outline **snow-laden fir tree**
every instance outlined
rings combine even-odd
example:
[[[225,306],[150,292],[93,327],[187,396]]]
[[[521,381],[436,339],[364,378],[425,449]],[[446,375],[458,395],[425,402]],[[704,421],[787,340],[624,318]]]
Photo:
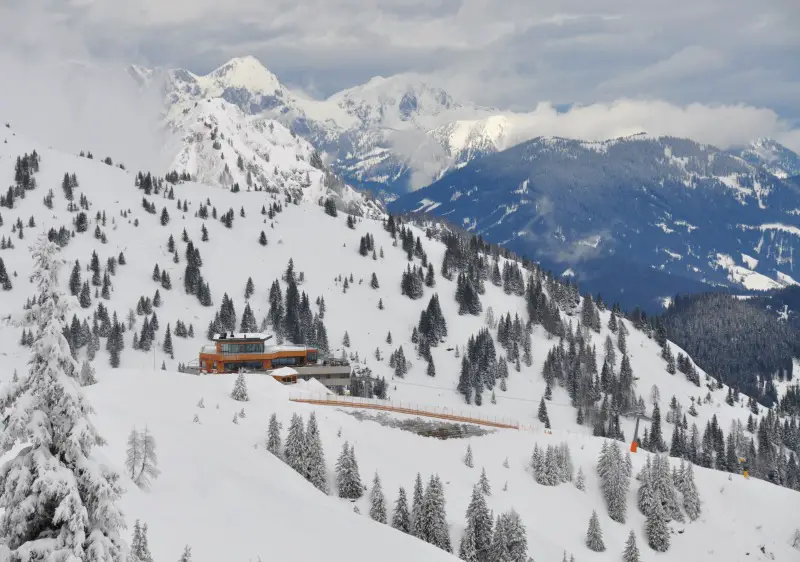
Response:
[[[488,556],[487,559],[493,561],[498,560],[511,561],[511,556],[508,547],[505,525],[506,521],[503,517],[498,515],[496,522]]]
[[[188,545],[186,545],[182,554],[178,561],[179,562],[191,562],[192,558],[191,557],[191,547]]]
[[[481,560],[478,556],[475,541],[475,532],[473,527],[468,523],[461,540],[459,551],[459,559],[465,562],[481,562]]]
[[[478,484],[482,493],[486,495],[491,495],[491,487],[490,483],[486,474],[485,468],[482,469]]]
[[[649,546],[654,550],[658,552],[665,552],[669,549],[670,543],[670,536],[667,517],[664,508],[660,502],[656,501],[647,518],[645,529],[646,531]]]
[[[467,467],[471,468],[474,467],[474,462],[473,455],[471,447],[471,445],[468,445],[464,458],[464,463]]]
[[[589,549],[595,552],[601,552],[605,551],[605,547],[602,536],[602,532],[600,526],[598,517],[596,511],[593,511],[589,524],[586,537],[586,544]]]
[[[602,447],[597,467],[603,493],[608,509],[609,517],[613,520],[621,523],[625,523],[627,504],[626,499],[630,484],[628,471],[618,443],[614,441],[609,444],[605,443]]]
[[[392,517],[391,526],[396,529],[408,534],[411,532],[411,519],[405,489],[401,486],[398,492],[398,496],[394,506]]]
[[[582,467],[579,467],[577,475],[575,481],[575,485],[577,489],[581,491],[585,491],[585,476],[582,470]]]
[[[422,507],[424,500],[424,490],[421,475],[418,471],[416,476],[412,499],[411,526],[412,534],[418,538],[423,539],[424,535],[424,530],[422,525],[423,521],[421,515]]]
[[[492,537],[493,525],[492,517],[488,508],[485,497],[478,486],[474,486],[472,496],[467,508],[466,515],[467,526],[472,528],[474,542],[474,546],[478,554],[478,560],[488,560]]]
[[[376,472],[373,480],[372,487],[370,491],[370,509],[369,514],[372,519],[380,523],[387,523],[387,512],[386,503],[378,473]]]
[[[80,377],[80,382],[81,386],[89,386],[97,383],[94,369],[88,360],[84,360],[81,366]]]
[[[512,562],[529,562],[527,551],[527,531],[518,513],[514,509],[501,515],[503,529],[505,537],[506,549],[509,554],[509,560]]]
[[[343,445],[342,451],[337,461],[336,468],[336,478],[338,495],[339,497],[353,500],[358,499],[363,495],[363,488],[354,451],[346,441]]]
[[[682,478],[681,489],[683,497],[683,506],[689,519],[693,521],[699,517],[701,511],[699,495],[695,484],[693,472],[693,464],[689,462],[682,474]]]
[[[298,473],[305,476],[306,472],[308,446],[302,418],[299,414],[294,413],[291,419],[284,448],[284,459],[286,463]]]
[[[432,475],[426,488],[419,516],[421,520],[423,540],[447,552],[452,552],[449,530],[446,518],[446,509],[444,493],[439,475]]]
[[[249,399],[245,378],[243,373],[238,373],[233,389],[231,393],[231,398],[238,401],[248,401]]]
[[[306,478],[318,489],[327,495],[329,491],[327,476],[327,469],[324,456],[324,451],[317,425],[315,413],[313,411],[310,415],[306,432]]]
[[[550,429],[551,427],[545,401],[543,396],[540,402],[537,416],[539,421],[543,424],[545,428]]]
[[[153,562],[153,559],[149,549],[147,537],[147,524],[141,527],[138,518],[135,522],[130,547],[129,558],[128,562]]]
[[[623,562],[640,562],[640,554],[638,548],[636,544],[636,538],[633,529],[631,529],[622,554],[622,558]]]
[[[85,398],[75,377],[78,366],[72,357],[64,334],[70,307],[70,298],[59,288],[59,272],[64,262],[57,256],[58,246],[42,234],[30,249],[35,263],[31,279],[39,293],[27,313],[27,319],[38,327],[31,348],[28,376],[3,385],[0,391],[0,406],[5,412],[4,430],[0,435],[0,452],[6,454],[19,443],[27,444],[0,467],[0,532],[10,560],[55,560],[91,562],[122,562],[127,547],[119,533],[125,525],[123,515],[116,504],[122,493],[118,475],[92,457],[92,447],[105,444],[89,418],[93,410]]]
[[[268,429],[266,448],[270,452],[277,457],[281,459],[281,446],[280,425],[274,412],[270,417]]]

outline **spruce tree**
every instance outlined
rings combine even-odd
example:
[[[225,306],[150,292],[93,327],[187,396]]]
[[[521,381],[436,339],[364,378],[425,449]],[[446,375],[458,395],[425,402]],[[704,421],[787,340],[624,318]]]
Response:
[[[492,495],[491,494],[491,486],[489,482],[488,478],[486,474],[485,468],[483,468],[479,480],[478,485],[482,493],[488,496]]]
[[[633,529],[631,529],[623,551],[622,556],[623,562],[640,562],[640,554],[638,548],[636,544],[636,538]]]
[[[459,559],[465,562],[480,562],[481,560],[478,556],[475,542],[475,532],[473,527],[468,523],[463,534],[459,549]]]
[[[487,506],[485,496],[478,485],[473,488],[471,499],[466,511],[466,515],[467,526],[472,528],[474,536],[475,550],[477,551],[479,560],[488,560],[491,543],[493,526],[492,517]]]
[[[669,549],[670,543],[670,536],[668,524],[668,520],[661,502],[656,501],[647,517],[646,524],[646,532],[649,546],[654,550],[658,552],[665,552]]]
[[[295,412],[291,419],[284,448],[284,458],[286,463],[303,477],[307,474],[308,458],[308,444],[302,418]]]
[[[346,441],[336,464],[336,473],[337,489],[339,497],[353,500],[358,499],[363,495],[363,488],[354,451]]]
[[[401,486],[398,492],[398,496],[394,508],[392,517],[391,526],[396,529],[408,534],[411,532],[411,520],[405,489]]]
[[[423,523],[421,515],[422,506],[424,499],[424,489],[420,473],[418,472],[416,476],[412,499],[411,526],[412,534],[416,537],[422,539],[424,536]]]
[[[270,417],[268,429],[268,433],[266,446],[267,450],[280,459],[282,455],[281,450],[281,446],[280,425],[277,419],[277,416],[274,412]]]
[[[248,401],[249,399],[245,378],[243,373],[238,373],[231,395],[231,398],[238,401]]]
[[[170,326],[171,325],[167,324],[165,335],[163,343],[163,349],[164,353],[168,355],[172,359],[174,359],[173,346],[171,334]]]
[[[464,458],[464,463],[467,467],[472,468],[474,467],[473,454],[471,447],[471,445],[468,445]]]
[[[551,427],[544,397],[540,401],[538,412],[538,420],[544,424],[545,429],[550,429]]]
[[[328,495],[329,490],[327,478],[327,471],[321,439],[317,425],[315,413],[311,412],[307,426],[305,437],[306,437],[306,478],[318,489]]]
[[[63,334],[69,315],[70,299],[59,289],[59,271],[64,263],[58,256],[59,247],[42,234],[30,249],[34,262],[31,278],[38,290],[38,296],[27,314],[29,320],[37,323],[29,364],[29,375],[5,384],[0,392],[0,406],[5,412],[4,430],[0,435],[0,452],[5,455],[20,443],[28,444],[12,457],[7,458],[0,469],[0,527],[3,531],[4,547],[10,560],[84,560],[88,562],[123,562],[124,540],[119,536],[125,520],[116,505],[122,493],[118,475],[105,466],[101,466],[92,454],[92,449],[103,442],[89,418],[93,410],[83,394],[75,377],[78,365],[68,352],[68,344]]]
[[[605,551],[605,547],[602,536],[602,531],[600,527],[599,520],[596,511],[593,511],[589,524],[586,537],[586,544],[589,549],[595,552],[601,552]]]
[[[439,548],[448,552],[452,551],[448,527],[446,517],[446,510],[445,499],[441,481],[438,475],[432,475],[426,489],[420,513],[420,517],[422,520],[423,540]]]
[[[372,519],[380,523],[387,524],[387,512],[385,499],[383,494],[379,476],[376,471],[373,481],[372,488],[370,492],[370,509],[369,514]]]

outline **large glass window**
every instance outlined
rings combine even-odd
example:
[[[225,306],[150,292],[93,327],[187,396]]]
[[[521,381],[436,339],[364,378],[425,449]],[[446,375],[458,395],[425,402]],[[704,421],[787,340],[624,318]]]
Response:
[[[270,361],[273,367],[293,365],[297,364],[297,357],[278,357],[280,358],[275,358]]]
[[[260,353],[264,353],[264,343],[222,343],[222,352],[228,354]]]
[[[318,360],[318,353],[315,351],[309,351],[307,355],[307,358],[308,362],[312,363],[316,363]]]

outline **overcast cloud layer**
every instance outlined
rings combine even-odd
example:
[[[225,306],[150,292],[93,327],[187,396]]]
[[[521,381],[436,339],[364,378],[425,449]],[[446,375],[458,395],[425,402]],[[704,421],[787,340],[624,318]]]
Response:
[[[187,68],[203,74],[235,56],[254,54],[286,84],[322,98],[375,76],[410,72],[444,88],[456,98],[508,110],[532,110],[544,103],[589,105],[567,116],[547,116],[547,133],[581,137],[613,136],[617,130],[648,128],[648,132],[684,135],[721,144],[744,142],[760,135],[771,135],[800,151],[800,67],[800,3],[796,0],[674,0],[670,2],[632,2],[625,0],[367,0],[31,0],[5,0],[0,3],[0,53],[19,64],[24,54],[27,65],[68,58]]]

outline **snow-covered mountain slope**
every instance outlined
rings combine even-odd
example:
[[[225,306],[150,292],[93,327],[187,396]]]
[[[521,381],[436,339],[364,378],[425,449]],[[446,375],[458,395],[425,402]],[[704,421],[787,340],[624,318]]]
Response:
[[[763,167],[777,177],[784,178],[800,175],[800,156],[772,139],[766,138],[761,138],[754,141],[744,148],[730,150],[729,152],[739,156],[749,162]]]
[[[316,148],[329,154],[332,168],[349,182],[391,196],[407,190],[409,181],[420,187],[429,183],[458,161],[456,153],[466,155],[469,148],[465,146],[457,150],[451,145],[446,151],[440,134],[426,135],[438,127],[471,119],[490,119],[498,111],[456,101],[446,92],[410,76],[377,77],[364,84],[339,92],[324,100],[313,100],[286,87],[254,57],[234,58],[203,77],[182,69],[166,71],[132,67],[131,72],[139,83],[148,83],[164,88],[168,106],[183,108],[194,102],[210,99],[222,99],[237,106],[243,113],[242,120],[252,116],[277,120],[311,142]]]
[[[327,560],[456,560],[437,549],[370,520],[368,494],[356,502],[361,515],[354,514],[349,501],[326,497],[264,449],[269,415],[275,413],[286,431],[293,412],[306,418],[315,410],[331,481],[334,477],[333,466],[345,440],[355,446],[362,481],[371,488],[372,475],[379,473],[390,514],[400,486],[404,487],[410,500],[417,471],[426,483],[429,474],[437,473],[444,483],[447,516],[453,548],[457,553],[471,491],[484,467],[493,491],[486,501],[496,515],[515,508],[527,528],[528,554],[535,560],[560,560],[565,551],[579,560],[618,561],[630,528],[634,529],[643,560],[695,560],[699,562],[745,560],[789,562],[798,556],[788,543],[797,522],[786,515],[800,509],[800,494],[761,482],[699,468],[694,471],[703,507],[698,521],[673,525],[671,550],[659,556],[646,546],[644,518],[636,508],[636,480],[628,497],[628,520],[624,525],[608,519],[595,468],[602,440],[564,433],[498,431],[486,436],[441,441],[354,418],[341,410],[288,402],[290,389],[256,375],[247,375],[250,402],[234,402],[229,396],[234,381],[229,377],[198,377],[170,372],[101,371],[99,383],[86,391],[97,412],[97,424],[110,444],[101,451],[110,464],[121,468],[127,435],[134,426],[147,426],[157,440],[160,474],[149,492],[140,492],[128,478],[122,507],[130,523],[137,518],[149,524],[150,546],[156,559],[174,559],[186,543],[192,545],[194,561],[276,559],[288,561]],[[579,467],[586,476],[586,492],[580,492],[571,482],[552,487],[537,485],[527,467],[534,444],[544,447],[564,441],[569,444],[576,473]],[[593,554],[583,543],[591,510],[598,511],[607,552]],[[468,444],[473,448],[475,468],[467,468],[461,460]],[[645,454],[632,455],[634,475],[644,466]],[[232,424],[232,417],[243,407],[247,416]],[[201,398],[206,408],[196,407]]]
[[[795,209],[800,207],[800,189],[761,168],[710,146],[673,138],[651,138],[640,135],[601,143],[593,143],[549,137],[538,138],[468,164],[426,188],[396,200],[391,207],[394,212],[429,212],[544,263],[559,272],[571,267],[588,289],[601,292],[606,299],[655,308],[659,297],[700,289],[703,283],[764,290],[788,284],[794,273],[793,250],[798,244]],[[669,273],[670,279],[642,281]]]
[[[542,374],[546,356],[559,342],[539,324],[532,324],[531,366],[523,362],[518,373],[510,362],[507,390],[483,390],[483,405],[466,404],[457,389],[462,358],[468,339],[487,326],[486,313],[527,316],[525,299],[487,281],[481,300],[483,315],[457,314],[456,283],[437,274],[446,254],[446,246],[416,227],[410,227],[435,271],[435,287],[422,287],[423,297],[413,300],[399,293],[402,274],[413,262],[378,221],[365,218],[349,229],[344,216],[330,217],[316,204],[303,199],[296,205],[269,191],[233,192],[192,182],[174,184],[174,199],[137,188],[133,173],[92,160],[53,151],[8,129],[0,129],[0,178],[13,183],[16,158],[35,149],[40,156],[35,188],[1,210],[0,236],[14,244],[0,252],[12,288],[0,292],[0,349],[6,364],[2,379],[25,369],[29,348],[19,345],[24,329],[23,304],[36,293],[28,278],[32,265],[26,245],[39,231],[72,227],[78,212],[69,210],[62,184],[64,173],[75,174],[74,198],[88,206],[88,230],[64,238],[63,256],[69,264],[79,259],[82,279],[90,281],[89,260],[96,251],[101,275],[108,258],[124,255],[126,261],[109,274],[109,298],[94,294],[101,289],[91,284],[91,307],[74,310],[79,322],[91,323],[99,303],[127,324],[130,310],[134,325],[123,333],[122,370],[110,369],[105,336],[94,362],[101,382],[88,391],[98,410],[98,429],[110,441],[103,453],[113,466],[123,464],[125,438],[133,425],[150,427],[158,439],[162,474],[149,494],[134,490],[124,499],[127,517],[147,520],[158,559],[175,557],[184,543],[194,544],[195,560],[246,559],[279,551],[288,560],[318,559],[322,548],[331,560],[438,559],[425,545],[371,531],[366,500],[359,501],[363,522],[353,523],[350,505],[320,496],[262,450],[268,414],[277,411],[286,429],[291,412],[309,412],[313,407],[287,403],[286,389],[255,375],[247,376],[253,398],[237,425],[230,420],[241,407],[228,398],[232,377],[196,377],[174,373],[179,363],[195,359],[224,294],[229,294],[241,319],[246,281],[252,277],[256,291],[247,301],[258,321],[267,314],[269,289],[292,258],[314,313],[316,297],[324,298],[327,333],[332,353],[340,354],[345,333],[351,343],[346,350],[388,382],[389,400],[476,414],[515,418],[529,429],[470,438],[478,467],[485,465],[495,491],[489,503],[497,514],[514,506],[528,529],[529,552],[536,560],[559,559],[565,549],[580,559],[590,555],[581,542],[592,510],[599,511],[609,550],[596,560],[617,560],[629,528],[634,528],[644,551],[643,518],[634,507],[635,489],[628,496],[630,521],[623,526],[607,519],[593,468],[601,444],[587,425],[578,425],[567,388],[555,383],[547,406],[553,433],[545,434],[536,412],[548,386]],[[673,525],[671,556],[707,561],[740,557],[790,559],[788,540],[795,524],[780,513],[799,508],[797,493],[755,480],[697,469],[704,514],[697,522]],[[464,509],[479,472],[460,463],[466,442],[424,438],[320,407],[318,412],[329,470],[344,439],[354,443],[365,482],[378,470],[391,502],[400,484],[410,493],[416,472],[440,474],[445,487],[449,528],[455,546],[464,528]],[[749,414],[743,399],[731,406],[724,401],[729,389],[709,387],[701,370],[699,387],[680,374],[669,375],[657,343],[620,318],[628,330],[627,347],[637,395],[647,402],[647,415],[654,413],[650,398],[656,385],[663,416],[673,395],[685,412],[694,401],[697,416],[686,415],[700,430],[714,418],[726,434],[733,421],[746,422]],[[535,441],[541,445],[567,440],[576,463],[588,477],[586,495],[568,485],[550,488],[536,484],[525,467]],[[414,354],[412,331],[433,294],[437,294],[449,335],[431,351],[436,376],[427,375],[426,361]],[[212,306],[203,306],[184,289],[187,244],[182,237],[183,229],[202,257],[201,273],[210,290]],[[133,350],[133,336],[157,315],[159,328],[151,351]],[[610,311],[600,311],[600,332],[584,331],[601,365]],[[163,351],[167,323],[174,329],[179,320],[193,327],[195,338],[172,337],[173,354]],[[394,377],[388,358],[400,346],[411,363],[404,377]],[[161,301],[152,315],[134,313],[142,296],[152,298],[158,289]],[[359,241],[369,233],[374,240],[375,256],[359,254]],[[152,279],[155,264],[171,277],[171,290]],[[627,441],[632,438],[634,421],[623,417],[619,423]],[[220,216],[232,209],[232,228],[213,218],[212,209]],[[663,422],[664,439],[669,442],[676,424]],[[283,208],[272,218],[259,212],[276,204]],[[561,505],[556,517],[542,509],[543,505]],[[643,464],[645,453],[634,454],[634,471]],[[168,248],[170,234],[174,240],[178,262]],[[155,207],[155,214],[143,209],[142,198]],[[52,188],[52,209],[42,202]],[[496,325],[489,329],[493,342],[499,338]],[[83,346],[76,352],[82,361],[88,352]],[[200,207],[208,205],[208,218],[202,219]],[[342,518],[322,529],[324,520]],[[268,245],[258,243],[263,230]],[[380,286],[372,289],[373,272]],[[206,409],[195,408],[201,397]],[[501,465],[508,455],[510,468]]]
[[[245,115],[239,107],[221,99],[206,99],[202,101],[188,101],[171,106],[166,123],[175,138],[173,152],[177,152],[169,168],[180,175],[187,174],[200,183],[218,185],[230,189],[237,185],[242,190],[255,190],[262,189],[301,198],[306,201],[317,202],[328,197],[334,197],[342,210],[361,215],[380,216],[380,207],[337,179],[325,169],[314,148],[279,122],[267,118]]]

